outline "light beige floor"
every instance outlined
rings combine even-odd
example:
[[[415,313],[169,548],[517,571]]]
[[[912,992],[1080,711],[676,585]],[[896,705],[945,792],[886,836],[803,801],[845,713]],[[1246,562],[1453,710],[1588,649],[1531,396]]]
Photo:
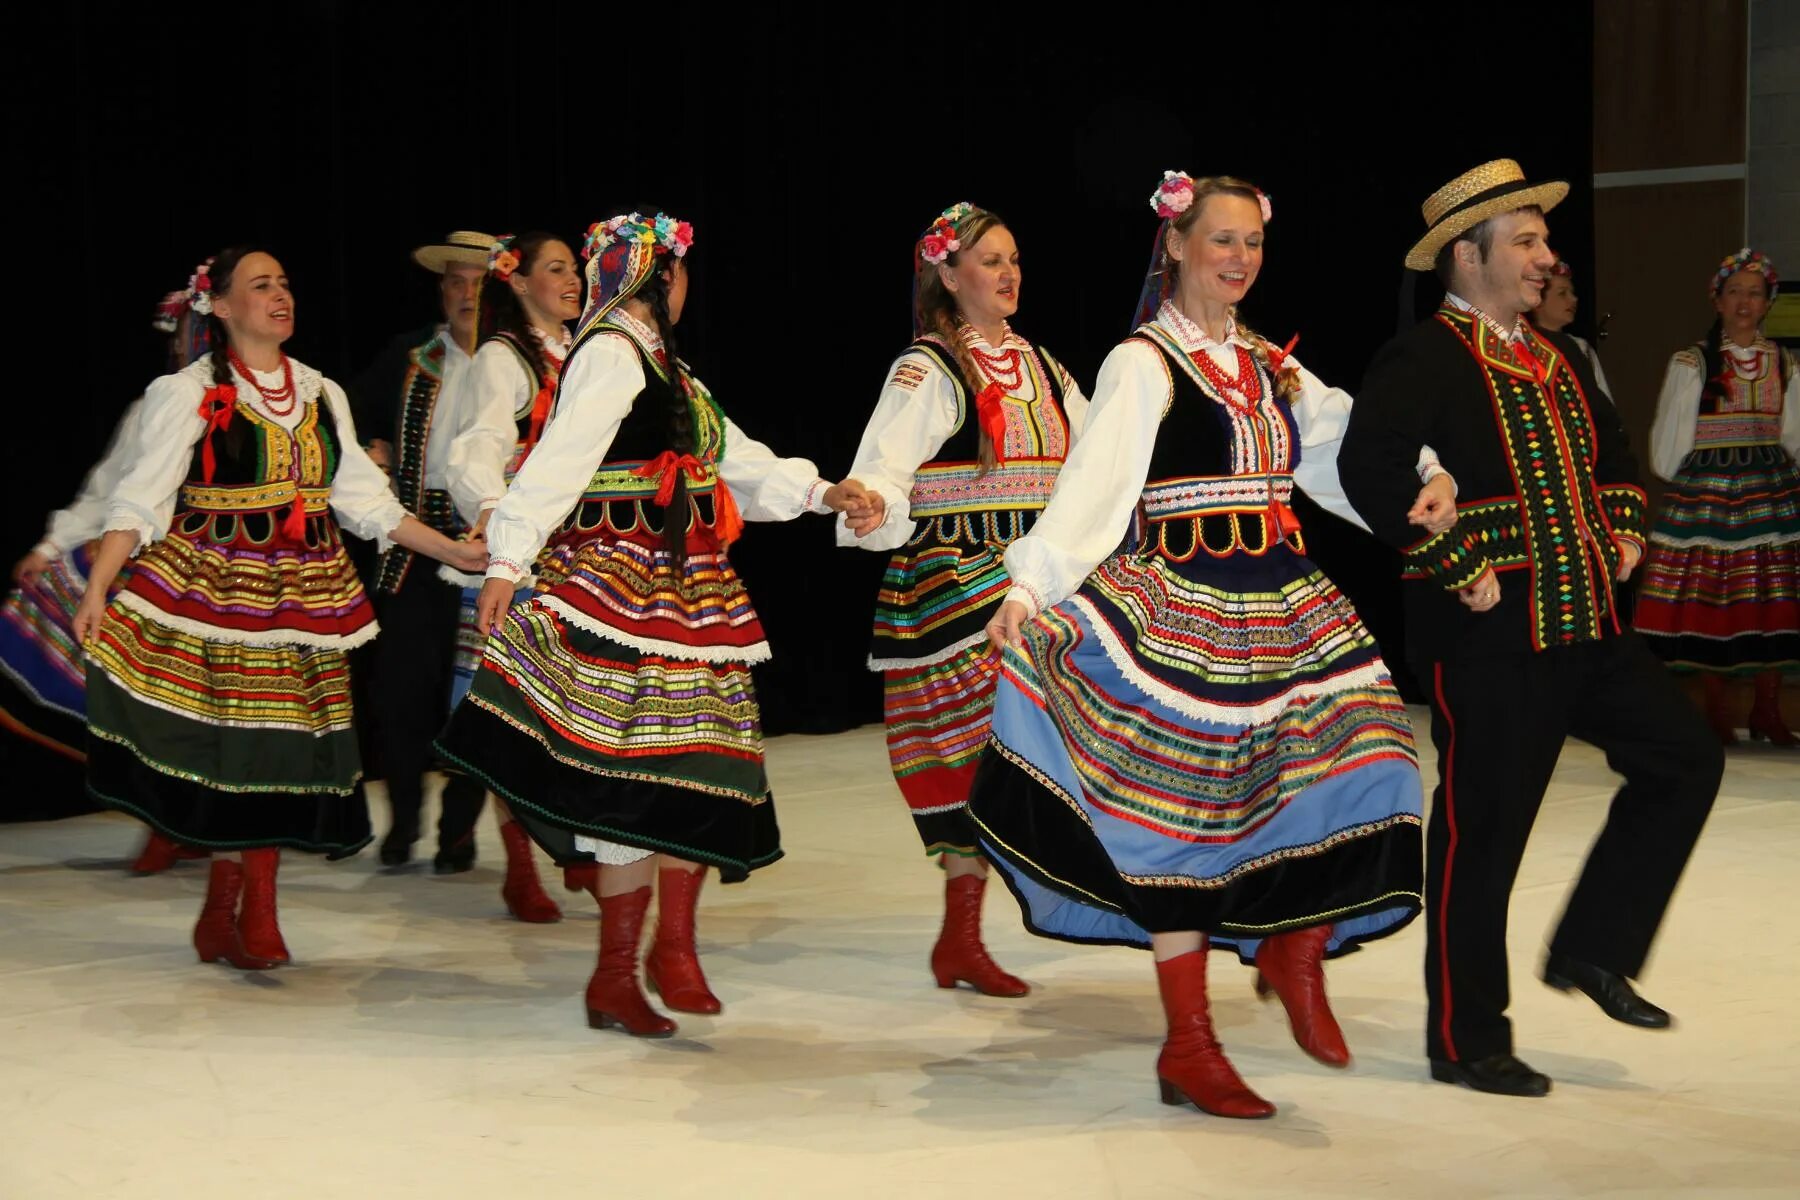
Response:
[[[1420,1055],[1422,927],[1331,966],[1331,991],[1358,1061],[1348,1074],[1315,1066],[1293,1047],[1278,1009],[1254,1002],[1248,974],[1214,958],[1215,1014],[1235,1063],[1282,1111],[1272,1122],[1232,1123],[1158,1105],[1151,1075],[1162,1020],[1146,954],[1064,946],[1025,935],[1004,892],[989,896],[990,942],[999,960],[1037,986],[1023,1002],[936,991],[924,967],[938,912],[938,880],[922,859],[888,774],[879,731],[775,740],[769,754],[790,858],[740,887],[707,887],[701,948],[726,1014],[685,1019],[677,1040],[655,1043],[585,1029],[578,995],[593,961],[593,901],[571,896],[562,925],[530,928],[507,920],[498,900],[497,838],[484,828],[480,869],[461,878],[379,874],[369,854],[341,865],[294,858],[284,870],[283,922],[298,965],[262,976],[195,964],[187,940],[205,877],[194,863],[158,879],[124,875],[138,830],[112,817],[0,829],[0,1197],[643,1197],[1215,1197],[1800,1196],[1800,753],[1739,751],[1643,987],[1681,1019],[1673,1033],[1631,1031],[1533,980],[1539,948],[1609,795],[1611,777],[1595,751],[1571,748],[1552,788],[1513,906],[1514,1009],[1523,1056],[1557,1080],[1547,1101],[1490,1098],[1426,1081]]]

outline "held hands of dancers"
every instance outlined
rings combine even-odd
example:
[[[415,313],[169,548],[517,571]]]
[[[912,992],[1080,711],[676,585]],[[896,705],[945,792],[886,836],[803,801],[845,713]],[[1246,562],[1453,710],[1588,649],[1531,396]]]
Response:
[[[824,494],[823,501],[832,511],[844,513],[850,531],[858,537],[865,536],[882,525],[886,517],[885,500],[879,492],[869,489],[858,480],[848,479],[829,488]]]
[[[1407,515],[1410,523],[1423,527],[1429,534],[1436,535],[1454,526],[1458,519],[1454,479],[1448,473],[1441,473],[1424,485]]]
[[[424,554],[467,574],[479,574],[486,570],[488,563],[487,546],[485,540],[479,538],[463,541],[451,539],[408,514],[388,536],[391,541],[407,549]]]

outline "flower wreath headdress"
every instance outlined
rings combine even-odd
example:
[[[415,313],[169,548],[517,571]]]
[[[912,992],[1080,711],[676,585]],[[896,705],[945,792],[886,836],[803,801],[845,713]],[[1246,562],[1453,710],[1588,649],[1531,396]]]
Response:
[[[1716,298],[1721,292],[1727,281],[1740,270],[1748,270],[1763,274],[1771,300],[1779,291],[1779,276],[1771,259],[1762,252],[1745,246],[1722,261],[1711,282],[1711,295]]]

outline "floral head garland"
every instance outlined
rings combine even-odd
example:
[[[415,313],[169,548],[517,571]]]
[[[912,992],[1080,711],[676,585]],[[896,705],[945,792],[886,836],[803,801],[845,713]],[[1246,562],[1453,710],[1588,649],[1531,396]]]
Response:
[[[919,260],[924,264],[939,265],[945,262],[950,254],[962,249],[956,226],[976,211],[973,205],[967,202],[958,202],[943,211],[919,240],[917,250]]]
[[[181,318],[188,310],[192,294],[185,288],[167,293],[157,306],[153,320],[153,328],[159,332],[169,334],[176,332]]]
[[[663,213],[648,217],[633,211],[589,226],[581,253],[587,261],[588,303],[579,325],[578,337],[623,301],[637,292],[652,275],[659,258],[683,259],[695,241],[692,224]]]
[[[1132,322],[1133,329],[1150,321],[1173,292],[1175,274],[1170,268],[1167,251],[1167,234],[1172,222],[1191,209],[1198,191],[1197,181],[1187,173],[1167,170],[1148,202],[1163,223],[1158,228],[1151,257]],[[1270,197],[1260,189],[1253,188],[1265,224],[1273,218]]]
[[[209,273],[211,267],[215,261],[214,257],[208,257],[204,262],[198,265],[190,276],[184,293],[187,307],[200,315],[210,315],[212,311],[214,286]]]
[[[522,257],[514,248],[517,234],[505,234],[497,238],[490,244],[486,270],[502,282],[507,281],[522,266]]]
[[[1551,275],[1561,277],[1572,277],[1572,268],[1569,263],[1565,260],[1558,258],[1551,269]]]
[[[1196,192],[1196,184],[1193,178],[1185,173],[1170,170],[1164,172],[1163,180],[1148,202],[1158,216],[1166,220],[1174,219],[1191,208]],[[1272,207],[1270,197],[1260,189],[1253,189],[1258,201],[1262,219],[1266,223],[1272,219]]]
[[[1748,270],[1760,273],[1764,278],[1769,296],[1772,300],[1779,289],[1779,277],[1774,265],[1766,254],[1746,246],[1723,260],[1716,272],[1710,286],[1712,296],[1716,298],[1721,292],[1727,281],[1740,270]]]

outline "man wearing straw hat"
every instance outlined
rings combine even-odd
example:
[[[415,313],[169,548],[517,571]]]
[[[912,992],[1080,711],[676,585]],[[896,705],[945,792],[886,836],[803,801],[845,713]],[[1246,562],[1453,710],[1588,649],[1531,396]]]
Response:
[[[389,469],[401,502],[434,528],[454,538],[465,531],[447,492],[445,475],[453,424],[433,418],[469,367],[475,346],[478,288],[494,238],[484,232],[460,231],[411,252],[414,262],[438,275],[444,323],[397,343],[351,387],[367,415],[365,435],[392,430],[393,441]],[[396,545],[382,554],[375,572],[375,590],[384,635],[375,643],[373,744],[390,800],[394,820],[378,854],[383,865],[404,866],[420,833],[424,774],[431,762],[430,743],[446,717],[460,604],[460,588],[439,578],[432,563],[416,562],[412,553]],[[453,774],[444,789],[435,868],[441,873],[468,870],[475,858],[472,830],[486,793],[478,782]]]
[[[1517,163],[1501,159],[1471,170],[1432,194],[1422,206],[1428,231],[1406,257],[1407,268],[1435,272],[1448,292],[1440,311],[1380,350],[1360,391],[1338,459],[1344,490],[1377,534],[1404,553],[1408,659],[1430,698],[1440,777],[1427,830],[1427,1049],[1433,1078],[1503,1095],[1544,1096],[1551,1081],[1513,1056],[1505,939],[1509,896],[1533,821],[1567,736],[1593,743],[1624,778],[1548,948],[1542,979],[1557,990],[1579,989],[1616,1021],[1665,1029],[1671,1017],[1632,990],[1666,907],[1712,804],[1722,772],[1722,750],[1657,660],[1616,611],[1612,584],[1628,576],[1644,552],[1645,498],[1625,435],[1586,358],[1567,337],[1534,329],[1524,318],[1541,296],[1555,262],[1544,215],[1568,193],[1566,182],[1527,183]],[[1421,540],[1404,516],[1417,490],[1416,460],[1420,444],[1430,444],[1459,483],[1458,524]]]

